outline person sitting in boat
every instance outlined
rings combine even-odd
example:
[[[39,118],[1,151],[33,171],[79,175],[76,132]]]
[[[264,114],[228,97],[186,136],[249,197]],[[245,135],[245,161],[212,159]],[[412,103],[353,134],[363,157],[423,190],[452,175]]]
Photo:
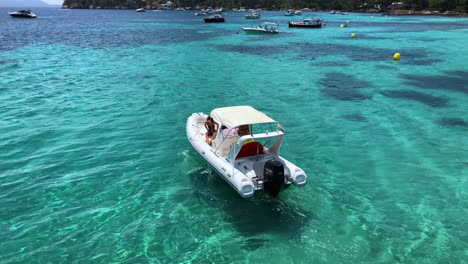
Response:
[[[212,117],[208,116],[206,121],[205,123],[205,127],[207,131],[205,134],[206,142],[211,146],[213,141],[216,137],[219,126],[219,124],[218,123],[214,121]]]
[[[250,133],[249,126],[247,125],[240,125],[237,132],[239,136],[249,135]]]

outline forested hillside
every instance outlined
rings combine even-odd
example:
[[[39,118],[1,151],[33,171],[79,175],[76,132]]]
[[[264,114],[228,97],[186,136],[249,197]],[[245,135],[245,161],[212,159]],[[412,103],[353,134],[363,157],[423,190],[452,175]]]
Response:
[[[241,7],[250,8],[281,9],[291,9],[307,8],[323,10],[331,10],[335,9],[340,10],[357,11],[355,10],[365,11],[371,9],[376,9],[380,11],[388,11],[394,1],[390,0],[173,0],[174,6],[187,7],[206,7],[210,6],[214,7],[235,8]],[[158,4],[163,4],[167,1],[159,0],[65,0],[64,5],[73,8],[138,8],[142,7],[153,8]],[[437,10],[442,12],[455,10],[461,12],[468,12],[468,0],[402,0],[401,9],[424,10]]]

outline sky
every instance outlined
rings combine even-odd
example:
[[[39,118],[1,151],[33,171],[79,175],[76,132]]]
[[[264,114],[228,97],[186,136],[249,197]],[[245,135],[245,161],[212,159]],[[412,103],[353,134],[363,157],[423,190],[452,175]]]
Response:
[[[60,5],[63,3],[63,0],[41,0],[49,4],[53,4]]]

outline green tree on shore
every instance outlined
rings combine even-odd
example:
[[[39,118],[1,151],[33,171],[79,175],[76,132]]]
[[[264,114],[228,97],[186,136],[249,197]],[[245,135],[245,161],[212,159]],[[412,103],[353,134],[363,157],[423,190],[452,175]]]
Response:
[[[376,8],[385,11],[390,9],[392,2],[398,0],[174,0],[175,6],[188,7],[193,7],[197,6],[204,7],[214,7],[237,8],[241,7],[252,8],[281,9],[289,9],[310,8],[320,10],[346,10],[350,11],[361,10],[366,10]],[[166,0],[64,0],[64,5],[73,8],[133,8],[148,7],[153,8],[158,4],[164,4]],[[403,0],[402,9],[417,10],[437,10],[442,12],[451,11],[468,12],[468,0]]]

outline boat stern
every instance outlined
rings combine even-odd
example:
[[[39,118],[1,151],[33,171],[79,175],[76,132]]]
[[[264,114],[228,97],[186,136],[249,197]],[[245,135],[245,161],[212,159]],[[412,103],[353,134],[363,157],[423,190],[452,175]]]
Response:
[[[253,196],[255,191],[255,188],[251,181],[250,181],[246,178],[244,178],[240,184],[240,189],[238,189],[238,193],[244,198],[248,198]]]
[[[289,171],[289,176],[290,180],[294,185],[299,187],[304,186],[306,185],[307,181],[307,174],[300,168],[294,164],[282,158],[282,159],[284,162]]]

